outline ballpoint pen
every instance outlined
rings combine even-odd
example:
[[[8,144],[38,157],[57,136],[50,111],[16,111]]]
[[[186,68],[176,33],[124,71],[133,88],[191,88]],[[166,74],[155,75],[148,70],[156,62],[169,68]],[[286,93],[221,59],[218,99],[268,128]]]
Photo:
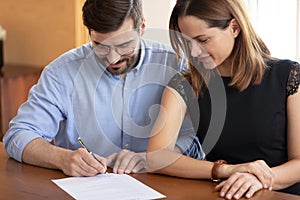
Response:
[[[98,159],[96,157],[93,152],[89,151],[89,149],[85,146],[80,137],[77,138],[77,139],[80,144],[83,148],[87,150],[87,152],[91,154],[95,160],[96,160],[104,167],[106,166]]]

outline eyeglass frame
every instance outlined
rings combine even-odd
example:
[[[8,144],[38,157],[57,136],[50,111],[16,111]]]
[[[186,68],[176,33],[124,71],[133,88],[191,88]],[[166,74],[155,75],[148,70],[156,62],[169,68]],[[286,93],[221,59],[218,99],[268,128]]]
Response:
[[[91,47],[93,51],[97,56],[102,57],[108,56],[111,52],[113,50],[118,54],[121,56],[131,55],[137,48],[140,43],[140,37],[139,32],[140,34],[140,29],[135,29],[135,31],[133,31],[137,33],[137,38],[132,39],[122,43],[122,44],[115,46],[112,47],[112,46],[101,44],[95,44],[95,42],[89,42],[91,43]],[[100,48],[99,47],[103,49],[106,49],[106,52],[104,53],[96,50]],[[133,42],[137,42],[133,45],[135,46],[130,46]],[[127,46],[125,47],[120,47],[123,45],[124,45],[127,44]],[[121,51],[125,49],[127,48],[128,51],[123,51],[123,52]],[[92,39],[89,36],[90,40]],[[97,46],[94,46],[95,45]]]

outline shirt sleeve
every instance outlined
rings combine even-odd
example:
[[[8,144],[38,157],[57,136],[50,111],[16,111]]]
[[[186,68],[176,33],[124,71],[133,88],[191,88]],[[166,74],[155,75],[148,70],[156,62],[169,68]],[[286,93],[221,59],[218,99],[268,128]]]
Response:
[[[300,81],[300,67],[299,63],[294,62],[292,66],[291,71],[290,71],[287,83],[287,96],[295,94],[298,90]]]
[[[37,138],[43,138],[50,142],[54,138],[58,131],[60,122],[64,119],[63,108],[61,100],[62,90],[61,84],[58,80],[58,77],[53,68],[46,68],[43,71],[39,80],[38,83],[31,88],[29,93],[28,100],[19,108],[18,113],[11,121],[7,132],[3,138],[4,146],[6,151],[9,156],[21,162],[22,160],[22,154],[24,149],[29,142]]]

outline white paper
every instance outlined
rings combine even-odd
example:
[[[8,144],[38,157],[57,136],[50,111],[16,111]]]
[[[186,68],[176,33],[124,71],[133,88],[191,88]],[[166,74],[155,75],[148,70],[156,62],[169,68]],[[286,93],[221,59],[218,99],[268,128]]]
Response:
[[[74,198],[80,200],[80,199],[89,200],[109,199],[110,200],[139,200],[154,199],[165,198],[166,196],[156,191],[137,180],[130,176],[125,174],[115,174],[112,173],[108,174],[100,174],[96,176],[92,177],[72,177],[60,179],[52,180],[58,186],[65,191]]]

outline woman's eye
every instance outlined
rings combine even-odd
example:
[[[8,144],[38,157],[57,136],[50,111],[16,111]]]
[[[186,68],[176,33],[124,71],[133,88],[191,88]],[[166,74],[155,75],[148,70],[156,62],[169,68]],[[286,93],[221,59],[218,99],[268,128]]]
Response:
[[[204,43],[208,41],[208,39],[197,39],[197,42],[202,43]]]

